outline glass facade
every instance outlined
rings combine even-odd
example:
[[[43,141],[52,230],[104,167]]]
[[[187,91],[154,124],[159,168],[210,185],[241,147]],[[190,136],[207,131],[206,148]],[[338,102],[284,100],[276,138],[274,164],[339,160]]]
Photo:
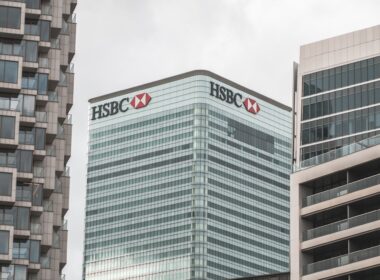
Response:
[[[106,103],[119,102],[128,96],[131,105],[133,97],[142,92],[148,93],[152,99],[146,107],[136,110],[132,106],[117,113],[90,121],[90,132],[86,208],[84,279],[90,280],[133,279],[228,279],[236,277],[288,271],[289,231],[289,175],[291,168],[291,114],[289,110],[245,93],[229,84],[206,75],[190,75],[170,82],[166,82],[131,93],[102,100],[91,104],[96,107]],[[211,81],[257,101],[262,111],[255,115],[230,103],[217,99],[209,94]]]
[[[309,74],[303,76],[302,98],[301,137],[301,160],[305,162],[301,165],[305,166],[310,159],[323,154],[380,134],[380,56],[375,57]]]

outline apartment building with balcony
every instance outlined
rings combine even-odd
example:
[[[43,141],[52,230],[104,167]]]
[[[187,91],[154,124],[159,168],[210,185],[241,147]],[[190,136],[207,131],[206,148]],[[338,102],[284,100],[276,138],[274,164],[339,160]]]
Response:
[[[294,67],[294,93],[293,114],[294,128],[293,157],[294,169],[291,178],[291,216],[291,280],[331,279],[335,280],[380,279],[380,114],[380,25],[331,38],[301,46],[300,63]]]
[[[69,112],[73,104],[73,68],[71,63],[75,52],[75,43],[76,27],[74,10],[77,4],[77,0],[30,0],[4,1],[0,0],[0,279],[40,280],[59,279],[63,277],[62,270],[66,263],[67,229],[64,217],[68,210],[69,196],[69,170],[67,165],[71,152],[71,120]]]

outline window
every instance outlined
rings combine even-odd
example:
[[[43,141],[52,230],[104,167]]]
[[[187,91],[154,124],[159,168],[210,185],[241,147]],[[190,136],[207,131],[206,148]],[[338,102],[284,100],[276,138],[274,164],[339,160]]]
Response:
[[[32,189],[30,185],[29,184],[25,184],[21,182],[17,182],[16,191],[16,200],[19,201],[24,201],[31,202],[32,198]]]
[[[18,109],[21,113],[21,115],[30,117],[34,117],[35,115],[35,96],[19,94],[19,100]]]
[[[25,61],[30,62],[37,62],[38,54],[38,43],[35,41],[22,41],[21,47],[22,49],[21,51]]]
[[[29,230],[30,228],[30,210],[29,208],[21,207],[15,207],[13,208],[14,218],[14,223],[15,229],[24,230]]]
[[[10,61],[0,60],[0,82],[11,83],[17,83],[18,77],[18,62],[12,61]]]
[[[24,33],[28,35],[39,36],[40,32],[39,24],[37,20],[27,19],[25,19],[25,26]]]
[[[35,149],[38,150],[43,150],[45,149],[45,145],[46,133],[45,134],[46,129],[40,128],[35,128]]]
[[[12,188],[12,175],[11,173],[7,173],[1,172],[0,175],[0,196],[11,196]]]
[[[33,153],[32,151],[24,150],[16,150],[16,166],[18,171],[21,172],[32,172],[32,167]]]
[[[40,241],[34,240],[30,240],[30,254],[29,258],[30,262],[35,263],[39,263],[40,261]]]
[[[19,143],[21,144],[30,145],[34,145],[34,129],[30,127],[20,127],[19,134]]]
[[[0,254],[8,254],[9,248],[9,231],[0,231]]]
[[[39,22],[40,26],[40,37],[41,41],[50,41],[50,23],[51,22],[42,20]]]
[[[0,28],[20,29],[21,19],[21,10],[20,8],[4,6],[0,6]]]
[[[10,139],[14,139],[15,137],[15,117],[5,116],[0,116],[0,138]]]
[[[40,0],[25,0],[26,6],[27,8],[36,9],[40,9]]]
[[[14,240],[13,247],[13,258],[16,259],[29,259],[29,240]]]
[[[43,190],[42,185],[35,185],[33,186],[32,201],[32,205],[35,206],[42,206],[43,196]]]

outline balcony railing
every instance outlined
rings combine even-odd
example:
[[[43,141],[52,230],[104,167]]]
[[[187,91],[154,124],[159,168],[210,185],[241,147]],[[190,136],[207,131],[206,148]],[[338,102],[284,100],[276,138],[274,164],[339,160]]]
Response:
[[[380,184],[380,174],[377,174],[360,180],[329,190],[325,191],[306,197],[303,201],[303,205],[304,207],[312,205],[338,197],[357,191],[379,184]]]
[[[305,231],[303,236],[303,240],[308,240],[329,234],[330,234],[351,228],[362,225],[372,222],[380,220],[380,210],[377,210],[360,215],[351,218],[336,222],[323,226],[312,229]]]
[[[303,273],[305,275],[314,273],[325,270],[331,269],[349,264],[360,261],[380,256],[380,246],[373,247],[354,252],[344,255],[313,263],[304,266]]]
[[[342,157],[374,146],[380,144],[380,135],[376,135],[376,136],[359,141],[359,142],[344,146],[338,149],[333,150],[328,152],[311,158],[303,161],[301,161],[299,165],[294,165],[293,168],[294,172],[304,169],[333,160],[337,159]]]

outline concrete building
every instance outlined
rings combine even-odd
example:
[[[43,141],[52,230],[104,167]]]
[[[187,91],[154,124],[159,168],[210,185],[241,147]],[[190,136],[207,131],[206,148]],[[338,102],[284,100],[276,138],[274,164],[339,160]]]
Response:
[[[294,147],[293,154],[294,172],[291,176],[291,280],[331,279],[335,280],[380,279],[380,144],[380,87],[380,25],[370,28],[346,34],[306,45],[301,47],[299,66],[295,65],[294,92]]]
[[[71,61],[75,52],[75,38],[76,28],[74,11],[77,0],[44,0],[4,1],[0,0],[0,279],[37,280],[63,279],[62,270],[66,262],[67,230],[64,217],[68,210],[69,194],[69,173],[66,164],[70,157],[71,143],[71,120],[68,114],[73,103],[73,80],[74,76]]]
[[[91,99],[89,114],[90,124],[85,241],[84,280],[137,279],[229,279],[244,276],[288,271],[289,228],[289,175],[291,168],[291,109],[273,100],[208,71],[198,70]]]

